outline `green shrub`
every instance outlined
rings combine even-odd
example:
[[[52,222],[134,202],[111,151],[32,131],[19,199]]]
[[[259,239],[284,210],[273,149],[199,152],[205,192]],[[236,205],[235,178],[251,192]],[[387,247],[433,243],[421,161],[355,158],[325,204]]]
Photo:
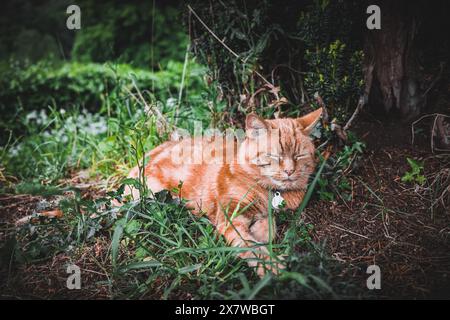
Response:
[[[4,69],[0,83],[0,111],[4,113],[11,109],[20,107],[26,110],[33,110],[43,108],[49,105],[65,108],[72,106],[79,106],[93,111],[101,109],[106,96],[118,91],[126,93],[126,88],[132,89],[134,81],[139,89],[149,91],[160,100],[165,100],[172,96],[177,96],[182,75],[183,63],[169,62],[166,69],[154,73],[140,69],[135,69],[127,65],[107,65],[89,63],[85,64],[77,63],[66,63],[56,67],[46,62],[42,62],[23,67],[13,64],[13,68]],[[200,67],[195,64],[190,83],[191,88],[198,89],[202,86],[202,78],[194,76],[200,75]]]
[[[292,102],[296,104],[295,97],[298,82],[298,73],[291,74],[285,71],[299,66],[301,59],[301,43],[289,34],[295,31],[295,26],[300,10],[298,6],[288,5],[284,6],[270,1],[253,1],[234,0],[225,2],[220,1],[214,2],[209,6],[205,6],[202,1],[193,1],[191,5],[199,16],[212,30],[217,37],[224,40],[225,44],[239,56],[236,57],[221,43],[214,38],[196,18],[192,15],[189,22],[192,26],[192,34],[194,51],[200,62],[208,66],[210,79],[218,85],[228,105],[228,112],[234,114],[234,118],[242,117],[242,113],[248,112],[252,109],[266,108],[263,113],[267,116],[271,116],[275,108],[267,106],[275,96],[267,92],[250,99],[252,95],[266,83],[257,73],[258,72],[271,81],[271,71],[275,77],[275,85],[281,84],[281,90],[290,97]]]
[[[101,25],[96,25],[92,26],[87,26],[78,32],[73,45],[72,54],[73,61],[86,62],[104,62],[113,60],[114,56],[113,51],[114,36],[111,29]]]
[[[27,61],[36,62],[42,59],[50,58],[55,60],[66,59],[69,55],[75,33],[67,29],[66,24],[67,15],[66,8],[75,2],[68,0],[42,0],[38,1],[18,0],[10,1],[2,1],[2,13],[0,17],[0,59],[5,60],[12,58],[22,61]]]
[[[424,163],[425,162],[421,161],[407,157],[406,159],[410,167],[410,171],[405,172],[405,174],[401,177],[401,181],[407,183],[416,183],[420,185],[423,185],[426,181],[426,177],[423,175]]]
[[[194,63],[188,63],[181,96],[179,95],[184,64],[169,62],[166,69],[155,73],[133,68],[127,65],[109,65],[68,63],[55,67],[43,62],[26,68],[16,65],[5,73],[5,77],[0,82],[0,110],[3,114],[1,124],[2,132],[0,154],[1,165],[13,176],[48,183],[54,182],[63,177],[71,170],[90,167],[92,171],[106,176],[119,173],[118,166],[125,170],[136,163],[131,149],[134,148],[140,155],[146,150],[150,150],[165,138],[158,135],[154,117],[148,113],[143,102],[136,100],[137,87],[147,104],[156,106],[170,122],[175,121],[175,116],[181,117],[177,125],[188,129],[192,126],[191,119],[208,120],[209,113],[206,101],[209,95],[205,88],[202,77],[204,69]]]
[[[2,14],[0,18],[0,59],[7,59],[12,58],[35,63],[40,60],[51,56],[55,59],[65,60],[70,59],[81,62],[104,62],[127,63],[137,67],[142,67],[159,70],[161,65],[164,69],[170,60],[183,61],[188,41],[187,32],[181,21],[181,5],[171,1],[148,1],[132,0],[124,1],[106,0],[102,1],[80,0],[75,2],[68,0],[43,0],[37,1],[17,0],[11,1],[2,1]],[[81,22],[81,30],[68,30],[66,26],[67,13],[66,8],[74,3],[80,7],[82,15]]]
[[[236,0],[225,2],[215,2],[209,6],[204,6],[201,1],[194,1],[192,5],[199,16],[226,45],[240,56],[236,58],[223,44],[216,40],[196,18],[192,17],[194,51],[201,62],[208,66],[211,79],[217,81],[226,99],[230,112],[237,114],[253,109],[267,116],[271,116],[277,110],[273,103],[274,95],[264,90],[265,82],[257,73],[262,74],[267,80],[280,88],[280,96],[285,96],[289,102],[281,107],[285,115],[298,115],[301,110],[300,106],[313,103],[313,96],[316,92],[323,98],[331,116],[343,120],[349,116],[348,111],[353,109],[357,102],[363,85],[362,66],[362,40],[359,16],[365,11],[360,1],[342,1],[314,0],[298,2],[292,1],[275,2],[271,1],[249,1]],[[263,92],[249,99],[258,90]]]
[[[303,42],[305,49],[303,63],[305,72],[304,81],[305,90],[311,98],[316,92],[322,97],[330,114],[341,122],[347,119],[356,106],[364,85],[362,68],[363,58],[361,35],[357,25],[359,17],[364,10],[359,2],[343,1],[313,0],[305,9],[300,16],[298,23],[298,36]]]
[[[83,27],[76,32],[71,54],[72,60],[84,62],[103,62],[112,61],[120,63],[128,63],[136,67],[143,67],[157,70],[165,66],[171,61],[183,61],[187,46],[188,40],[187,34],[181,22],[181,14],[177,6],[171,5],[155,5],[151,2],[131,1],[120,3],[113,1],[105,1],[97,2],[85,0],[80,2],[83,14]]]
[[[328,46],[311,51],[307,50],[304,57],[308,71],[305,76],[304,80],[305,88],[310,96],[313,96],[317,91],[323,99],[330,114],[341,122],[344,122],[353,111],[356,106],[364,85],[362,75],[362,59],[363,55],[362,51],[349,52],[345,44],[337,39]]]
[[[46,109],[50,106],[56,109],[63,109],[68,110],[76,108],[85,109],[89,111],[106,111],[113,104],[130,99],[129,91],[135,92],[134,84],[141,90],[150,101],[161,101],[165,102],[172,97],[178,97],[183,70],[183,63],[169,62],[166,69],[154,73],[147,71],[133,68],[128,65],[112,65],[69,63],[55,66],[47,62],[42,62],[28,66],[25,66],[12,62],[10,66],[5,67],[0,82],[0,111],[2,115],[0,126],[2,133],[0,144],[4,144],[7,136],[6,129],[15,129],[23,134],[26,130],[17,123],[17,117],[33,110]],[[190,63],[187,77],[184,83],[189,89],[189,100],[184,88],[183,102],[196,98],[204,88],[202,77],[203,72],[201,67],[194,63]]]

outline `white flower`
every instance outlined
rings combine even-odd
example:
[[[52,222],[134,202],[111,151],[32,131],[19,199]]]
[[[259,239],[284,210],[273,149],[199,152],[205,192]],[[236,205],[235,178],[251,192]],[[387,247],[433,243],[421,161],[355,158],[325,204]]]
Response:
[[[38,111],[34,110],[33,111],[26,115],[26,122],[30,122],[29,121],[37,118],[37,112]]]
[[[172,108],[176,106],[178,101],[177,100],[176,98],[171,97],[167,99],[166,104],[167,107]]]
[[[39,113],[40,114],[36,114],[36,124],[41,125],[46,124],[48,119],[48,117],[45,110],[43,109],[41,109]]]
[[[39,115],[42,121],[45,122],[46,122],[48,118],[45,110],[43,109],[41,109]]]
[[[69,140],[68,136],[64,134],[63,136],[62,134],[61,141],[63,143],[67,143]]]
[[[22,148],[22,145],[20,144],[17,145],[10,148],[9,152],[12,157],[14,157],[18,156],[19,152]]]

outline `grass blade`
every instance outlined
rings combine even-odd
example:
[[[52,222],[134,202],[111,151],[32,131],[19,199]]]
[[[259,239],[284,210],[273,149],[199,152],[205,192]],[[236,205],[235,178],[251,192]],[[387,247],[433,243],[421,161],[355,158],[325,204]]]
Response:
[[[247,297],[248,300],[250,300],[254,299],[257,294],[271,281],[272,277],[271,275],[267,275],[259,281],[252,290]]]
[[[124,227],[122,223],[118,223],[115,227],[114,232],[112,239],[111,249],[112,259],[112,263],[113,267],[116,267],[117,263],[117,259],[119,250],[120,243],[122,236]]]
[[[131,270],[142,270],[149,269],[155,267],[159,267],[163,264],[157,261],[142,261],[140,262],[131,263],[125,266],[120,268],[120,272],[126,273],[127,272]]]

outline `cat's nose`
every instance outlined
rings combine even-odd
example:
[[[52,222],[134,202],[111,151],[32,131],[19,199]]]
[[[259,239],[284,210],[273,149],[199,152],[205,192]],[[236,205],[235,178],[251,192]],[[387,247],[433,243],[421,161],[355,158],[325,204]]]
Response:
[[[294,173],[295,169],[284,169],[284,171],[287,175],[288,176],[292,175]]]

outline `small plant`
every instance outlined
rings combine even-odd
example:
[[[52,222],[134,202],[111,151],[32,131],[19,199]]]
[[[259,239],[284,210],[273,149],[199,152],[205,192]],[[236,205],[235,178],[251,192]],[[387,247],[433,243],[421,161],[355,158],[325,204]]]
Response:
[[[306,50],[305,57],[308,72],[306,73],[304,81],[306,89],[311,97],[318,91],[326,103],[331,115],[340,121],[345,121],[349,116],[353,108],[357,103],[360,94],[363,87],[362,66],[363,55],[362,51],[349,52],[346,45],[339,40],[337,40],[326,47],[310,50]]]
[[[330,157],[329,162],[323,175],[318,181],[318,188],[317,192],[320,199],[322,200],[331,201],[335,200],[336,195],[337,196],[345,201],[351,200],[351,186],[347,176],[355,165],[356,161],[360,158],[364,151],[365,144],[357,140],[351,132],[348,133],[349,145],[344,146],[344,147],[341,151]]]
[[[408,171],[402,176],[401,180],[402,182],[411,183],[416,183],[420,185],[424,184],[426,180],[425,176],[423,175],[424,163],[415,159],[407,158],[407,161],[410,167],[410,171]]]
[[[298,36],[303,42],[305,50],[303,57],[304,87],[307,93],[311,98],[317,91],[325,102],[330,116],[341,121],[347,119],[357,102],[363,87],[363,75],[362,66],[363,59],[362,44],[354,38],[349,37],[356,27],[354,19],[358,12],[362,12],[361,3],[357,1],[339,1],[313,0],[306,6],[306,10],[302,10],[298,22]]]

